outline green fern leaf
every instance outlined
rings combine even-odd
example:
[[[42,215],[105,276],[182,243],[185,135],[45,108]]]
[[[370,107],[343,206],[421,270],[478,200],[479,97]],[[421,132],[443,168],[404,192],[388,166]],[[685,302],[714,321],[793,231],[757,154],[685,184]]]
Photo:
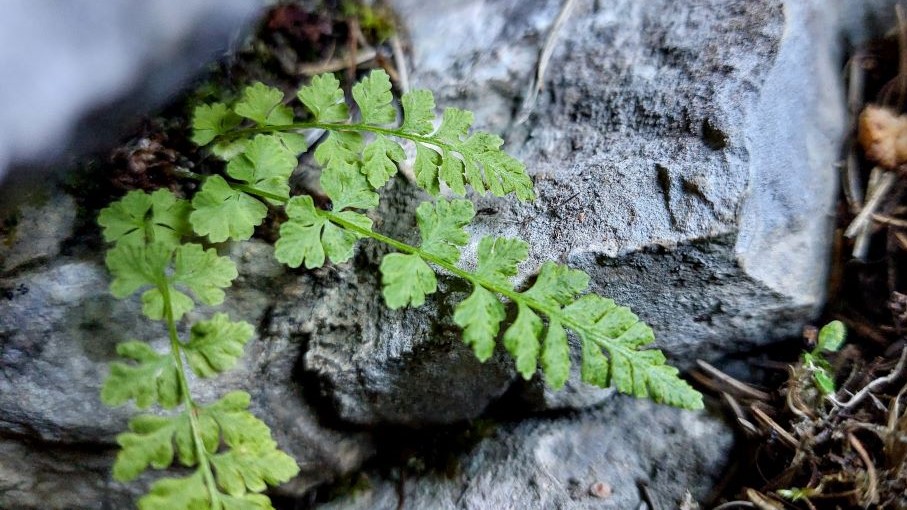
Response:
[[[424,305],[426,295],[434,293],[437,289],[437,281],[433,270],[417,255],[393,253],[384,256],[379,268],[382,275],[383,293],[386,304],[390,309],[397,309],[409,305],[416,307]]]
[[[497,285],[512,288],[510,278],[517,273],[517,265],[528,257],[528,244],[522,240],[506,238],[496,238],[485,236],[480,241],[477,253],[477,265],[475,274]]]
[[[192,140],[196,145],[203,146],[209,144],[218,137],[227,133],[241,123],[242,118],[236,114],[223,103],[213,103],[197,106],[194,110],[192,121],[192,130],[193,128]]]
[[[271,445],[270,431],[266,424],[257,418],[247,410],[251,401],[251,396],[243,391],[231,391],[217,401],[205,407],[202,414],[209,417],[215,421],[220,430],[221,438],[226,445],[232,448],[239,448],[246,444],[266,443]]]
[[[264,491],[268,485],[278,485],[286,482],[297,474],[299,469],[295,461],[286,454],[278,450],[272,442],[270,445],[256,444],[249,444],[243,445],[241,450],[236,449],[212,456],[210,460],[215,472],[218,485],[229,495],[235,497],[242,497],[247,491],[256,492]]]
[[[222,242],[228,239],[247,240],[253,235],[254,227],[261,224],[268,212],[267,206],[260,201],[245,193],[235,190],[220,176],[214,175],[206,179],[200,191],[193,197],[192,204],[194,211],[188,216],[194,230],[198,235],[207,236],[211,242]]]
[[[271,135],[277,138],[286,149],[290,153],[295,157],[304,152],[308,149],[308,144],[305,136],[297,133],[285,132],[278,132]]]
[[[335,131],[330,133],[326,139],[318,145],[314,153],[314,157],[317,163],[326,169],[329,169],[337,165],[359,166],[360,161],[360,157],[364,144],[363,139],[361,134],[353,132],[345,132]]]
[[[132,432],[119,434],[117,440],[121,447],[113,471],[114,478],[119,481],[126,482],[133,480],[146,469],[150,466],[156,469],[163,469],[170,466],[173,461],[174,452],[173,445],[173,419],[162,417],[142,416],[133,419],[130,425]]]
[[[109,406],[119,406],[133,399],[137,408],[144,409],[155,403],[167,409],[177,406],[182,400],[183,396],[179,383],[177,368],[172,356],[158,354],[146,342],[131,341],[117,344],[117,354],[137,362],[132,365],[116,362],[110,364],[110,372],[101,390],[101,401]]]
[[[303,264],[309,269],[323,266],[326,255],[333,263],[342,263],[351,259],[356,241],[361,237],[359,234],[343,229],[329,222],[317,212],[312,198],[308,195],[291,198],[285,209],[289,219],[280,227],[280,237],[275,246],[275,257],[281,262],[295,268]],[[373,222],[367,217],[351,211],[341,211],[337,216],[370,231]]]
[[[540,348],[539,339],[543,326],[541,319],[527,306],[522,303],[518,303],[518,312],[516,320],[504,333],[503,342],[505,347],[515,360],[517,370],[525,380],[530,380],[536,371]]]
[[[454,322],[463,329],[463,339],[466,344],[472,347],[476,356],[481,362],[485,362],[493,355],[496,339],[502,322],[506,316],[505,308],[496,295],[482,287],[477,286],[469,297],[457,305],[454,315]]]
[[[244,322],[231,322],[226,314],[217,313],[208,321],[201,321],[194,324],[191,329],[189,342],[183,348],[190,368],[200,377],[211,377],[234,366],[238,358],[242,356],[245,344],[254,336],[254,329],[251,324]]]
[[[427,90],[413,90],[403,94],[401,98],[401,104],[403,111],[403,122],[400,128],[402,131],[419,135],[429,135],[434,129],[433,123],[435,116],[434,112],[435,104],[433,94]]]
[[[484,362],[492,356],[500,326],[506,315],[505,308],[495,294],[480,286],[475,286],[472,295],[457,305],[454,315],[454,322],[463,329],[463,341],[472,347],[479,360]],[[512,285],[510,278],[516,274],[518,264],[527,258],[528,245],[521,240],[502,238],[485,237],[480,240],[477,252],[477,264],[474,274],[478,277],[495,285],[510,289]],[[526,355],[533,348],[516,337],[526,328],[532,329],[536,326],[532,318],[524,314],[517,329],[510,328],[505,336],[505,345],[508,349],[521,355],[522,367],[529,371]],[[535,371],[535,359],[531,371]]]
[[[267,485],[277,485],[285,482],[296,475],[300,469],[292,458],[278,450],[267,426],[247,410],[250,400],[248,393],[235,390],[205,409],[205,414],[211,416],[220,427],[224,443],[231,448],[231,451],[213,456],[210,461],[214,467],[219,486],[232,496],[237,497],[241,496],[247,491],[260,492],[266,489]]]
[[[439,180],[439,167],[441,163],[441,157],[438,152],[422,144],[416,143],[416,156],[413,165],[413,171],[416,183],[421,188],[430,194],[436,196],[440,193]]]
[[[603,353],[600,347],[591,341],[583,340],[582,345],[581,377],[583,382],[603,388],[609,387],[610,382],[610,366],[608,358]]]
[[[349,115],[343,92],[340,87],[340,82],[331,74],[323,74],[314,77],[309,85],[301,88],[297,95],[300,100],[313,115],[316,121],[327,123],[342,122],[347,120]]]
[[[844,325],[841,321],[836,320],[830,322],[821,328],[818,334],[817,345],[817,349],[832,352],[837,352],[842,346],[846,338],[846,329]]]
[[[377,135],[374,141],[364,149],[362,170],[366,175],[371,186],[376,189],[381,188],[397,171],[397,163],[403,162],[406,158],[405,152],[400,144],[382,135]]]
[[[468,243],[469,235],[463,228],[470,223],[475,214],[474,206],[470,200],[457,200],[449,201],[440,198],[434,205],[429,202],[423,202],[416,210],[417,222],[422,240],[421,249],[450,263],[456,263],[460,257],[460,248]]]
[[[259,82],[244,88],[241,100],[235,105],[234,110],[236,114],[252,120],[262,126],[279,126],[288,125],[293,122],[293,114],[291,109],[281,104],[284,98],[284,92]]]
[[[331,199],[333,211],[341,211],[349,208],[362,209],[369,209],[378,205],[379,195],[373,191],[366,178],[355,165],[344,163],[339,163],[324,169],[320,178],[320,183],[325,193]]]
[[[223,140],[215,142],[211,147],[212,153],[224,161],[228,161],[242,153],[248,144],[249,140],[242,138],[244,139],[228,140]]]
[[[455,263],[460,257],[459,247],[465,245],[469,238],[463,227],[468,224],[474,215],[473,203],[464,199],[451,202],[441,199],[435,205],[425,201],[417,208],[417,221],[423,241],[421,247],[421,251],[432,255],[448,263]],[[407,305],[420,306],[424,303],[426,295],[436,292],[437,282],[433,271],[419,255],[408,255],[396,253],[387,255],[383,259],[380,268],[382,274],[383,290],[387,305],[393,310]]]
[[[227,174],[236,179],[247,183],[255,188],[285,198],[289,198],[289,186],[288,181],[297,164],[297,160],[294,154],[282,144],[277,137],[266,135],[257,135],[249,143],[242,155],[234,158],[227,164]]]
[[[105,241],[128,245],[135,245],[156,242],[171,246],[179,244],[181,238],[191,231],[188,219],[191,206],[186,200],[177,199],[169,190],[158,190],[150,195],[140,190],[134,190],[101,211],[98,217],[98,223],[102,226]]]
[[[468,134],[469,128],[473,125],[474,117],[472,112],[455,108],[446,108],[442,115],[442,122],[438,130],[435,134],[437,138],[451,145],[459,145],[465,138]]]
[[[574,301],[577,295],[589,286],[589,276],[583,271],[571,269],[567,266],[548,261],[543,264],[533,286],[522,294],[527,297],[548,306],[566,305]]]
[[[442,161],[439,169],[438,178],[447,184],[453,192],[459,195],[464,195],[466,191],[464,179],[464,164],[460,159],[450,153],[449,151],[445,150],[442,157]],[[479,192],[482,192],[482,184],[480,178],[475,184],[479,187],[474,188]]]
[[[525,171],[525,166],[518,160],[507,154],[500,149],[504,141],[498,136],[478,131],[455,149],[463,155],[465,161],[467,181],[481,194],[486,187],[493,195],[502,196],[512,192],[521,200],[528,201],[534,199],[533,183]]]
[[[172,256],[173,248],[163,244],[156,243],[149,245],[118,245],[108,251],[106,257],[106,264],[113,278],[110,286],[110,290],[114,297],[121,299],[127,297],[143,287],[150,286],[160,286],[166,284],[166,277],[164,273]]]
[[[174,285],[179,285],[190,290],[201,303],[208,305],[217,305],[223,302],[224,296],[223,288],[227,288],[238,275],[235,265],[229,257],[219,256],[214,248],[210,248],[206,250],[199,244],[182,244],[175,252],[174,272],[168,279]]]
[[[119,246],[107,252],[107,266],[114,278],[111,284],[111,292],[115,297],[123,298],[146,286],[153,287],[142,294],[143,311],[150,319],[159,320],[165,317],[163,290],[169,293],[174,320],[177,320],[194,307],[193,299],[177,289],[177,285],[191,291],[200,302],[209,305],[216,305],[223,301],[224,293],[221,288],[228,287],[237,274],[236,267],[228,257],[219,257],[214,249],[205,250],[198,244],[185,244],[173,249],[163,245],[157,244],[145,247]],[[165,273],[174,254],[173,272],[169,276]]]
[[[551,319],[548,324],[547,333],[543,343],[540,361],[547,382],[551,388],[557,390],[563,388],[569,376],[570,365],[569,348],[566,332],[557,319]]]
[[[392,88],[389,77],[385,71],[379,69],[374,71],[352,87],[352,95],[359,107],[362,120],[365,124],[378,125],[383,125],[395,122],[397,113],[392,103],[393,99]]]
[[[201,471],[197,471],[195,474],[182,478],[166,478],[156,481],[151,487],[149,493],[140,499],[138,503],[139,510],[210,510],[212,507]]]
[[[121,447],[113,468],[113,475],[116,480],[125,482],[133,480],[150,466],[155,469],[165,469],[173,463],[174,455],[174,441],[178,430],[188,431],[189,421],[185,414],[172,417],[165,417],[150,415],[140,415],[129,421],[129,432],[122,433],[117,436],[117,442]],[[185,436],[187,432],[180,434]]]
[[[650,327],[643,323],[628,308],[616,306],[612,300],[593,295],[584,296],[563,309],[564,314],[580,325],[577,331],[583,342],[583,380],[602,387],[613,386],[620,392],[683,408],[697,409],[702,407],[702,396],[678,376],[678,370],[665,364],[665,356],[658,350],[638,350],[654,341],[654,335]],[[604,362],[601,348],[608,352],[608,359]]]
[[[248,493],[239,497],[235,497],[227,495],[221,495],[220,500],[223,506],[223,510],[275,510],[268,497],[260,494],[254,494]]]

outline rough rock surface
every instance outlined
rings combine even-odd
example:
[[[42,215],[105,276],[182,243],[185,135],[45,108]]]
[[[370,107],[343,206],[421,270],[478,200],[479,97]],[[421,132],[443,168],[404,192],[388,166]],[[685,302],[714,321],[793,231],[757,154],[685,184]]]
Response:
[[[676,508],[688,490],[696,501],[702,501],[722,474],[732,442],[732,432],[722,421],[703,413],[690,413],[622,397],[613,399],[600,408],[558,418],[529,419],[515,425],[504,426],[457,458],[454,467],[447,466],[446,473],[431,472],[420,475],[395,473],[396,481],[369,471],[366,481],[351,493],[320,506],[318,510],[467,509],[637,509],[642,503],[642,484],[658,508]]]
[[[83,152],[114,143],[121,134],[123,124],[162,104],[190,79],[203,71],[206,64],[219,57],[228,49],[229,43],[253,19],[265,2],[258,0],[131,0],[108,3],[83,0],[59,3],[13,0],[0,5],[0,65],[4,74],[0,97],[0,181],[10,172],[12,182],[21,182],[13,192],[9,183],[0,192],[0,211],[23,191],[41,180],[68,151]]]
[[[439,105],[471,108],[482,128],[507,132],[510,149],[523,159],[534,176],[540,199],[532,205],[482,198],[474,233],[526,237],[534,250],[520,277],[529,278],[540,260],[551,258],[583,268],[593,276],[594,289],[629,305],[656,329],[660,345],[678,366],[797,332],[821,302],[829,203],[833,195],[833,165],[843,124],[835,47],[839,14],[849,2],[716,0],[579,2],[554,52],[543,90],[527,122],[515,124],[540,46],[561,2],[554,0],[459,0],[433,5],[412,0],[394,0],[413,40],[412,84],[436,90]],[[475,418],[504,394],[528,402],[527,409],[582,408],[604,401],[609,393],[572,383],[560,393],[547,392],[537,381],[517,382],[510,359],[500,352],[486,364],[477,363],[450,320],[452,307],[468,291],[460,281],[441,279],[441,291],[422,310],[388,311],[381,301],[377,276],[378,248],[366,242],[354,265],[290,274],[273,262],[272,247],[244,242],[231,248],[243,267],[223,309],[260,327],[239,368],[211,384],[197,381],[202,401],[214,398],[224,387],[248,389],[258,412],[304,469],[301,477],[282,489],[291,495],[356,468],[374,451],[371,435],[325,426],[325,418],[367,424],[420,426]],[[143,484],[121,486],[108,480],[114,438],[133,411],[127,408],[110,410],[99,404],[98,390],[117,341],[133,337],[164,341],[159,326],[140,319],[138,302],[113,300],[99,254],[84,247],[72,252],[73,199],[58,196],[21,214],[20,229],[35,237],[5,236],[0,249],[0,508],[123,508]],[[665,508],[673,506],[687,487],[699,498],[720,470],[730,444],[729,431],[704,414],[687,413],[620,398],[598,407],[510,425],[462,456],[461,472],[453,479],[424,474],[405,486],[408,507],[633,508],[639,503],[638,481],[646,482]],[[412,241],[412,189],[400,186],[389,198],[377,229]],[[374,474],[372,490],[332,504],[364,508],[396,508],[394,483]],[[589,485],[605,481],[614,492],[607,500],[590,499]],[[311,396],[331,403],[335,416],[318,414]],[[857,17],[846,17],[848,34],[861,34]],[[1,165],[12,149],[0,144]]]
[[[166,349],[166,332],[160,323],[142,318],[138,299],[119,301],[108,294],[109,277],[100,260],[82,260],[59,257],[42,267],[0,278],[0,437],[7,437],[0,448],[7,452],[0,464],[0,508],[96,508],[98,501],[127,501],[142,484],[121,485],[108,481],[108,470],[113,461],[115,437],[137,411],[130,405],[111,410],[100,402],[99,391],[109,362],[116,359],[115,344],[128,339],[144,339],[160,350]],[[226,389],[243,389],[252,393],[253,411],[270,425],[279,444],[296,458],[302,469],[301,476],[280,489],[289,494],[301,494],[313,486],[356,469],[373,451],[369,436],[361,433],[337,431],[322,425],[317,412],[307,404],[294,377],[303,345],[289,332],[271,324],[271,317],[280,317],[282,311],[273,309],[272,303],[292,301],[296,309],[307,310],[325,286],[314,275],[286,278],[282,267],[273,260],[273,247],[257,241],[234,245],[231,253],[243,276],[232,288],[221,310],[229,313],[234,320],[245,320],[260,327],[237,368],[215,379],[192,381],[193,390],[201,403],[217,399]],[[42,494],[68,472],[85,474],[74,500],[58,505],[42,501]],[[72,198],[61,195],[51,200],[61,207],[73,206]],[[192,321],[210,316],[212,309],[192,311]],[[290,296],[283,294],[286,289],[307,289]],[[28,247],[9,253],[14,258]],[[42,455],[32,456],[28,451],[40,451]],[[67,459],[82,459],[69,465]]]
[[[592,289],[629,306],[655,330],[658,343],[673,364],[688,368],[696,358],[712,359],[750,345],[796,335],[822,305],[838,149],[845,126],[839,70],[836,11],[825,2],[720,0],[579,2],[562,31],[535,107],[525,124],[516,123],[546,33],[562,2],[555,0],[463,0],[439,5],[397,0],[413,44],[412,83],[435,91],[439,105],[474,109],[480,127],[507,134],[508,147],[524,161],[535,180],[539,199],[531,205],[483,197],[473,239],[489,234],[520,237],[530,242],[531,254],[519,278],[529,278],[544,259],[555,259],[592,274]],[[408,368],[449,353],[447,322],[457,295],[437,299],[420,314],[390,314],[373,326],[371,314],[359,315],[360,349],[351,354],[346,336],[323,335],[306,356],[306,367],[333,389],[341,418],[364,422],[383,421],[396,414],[403,423],[443,421],[454,417],[405,398],[416,383],[449,389],[462,383],[459,372],[433,372],[430,378]],[[568,391],[554,393],[529,383],[527,398],[542,407],[587,406],[610,393],[572,384]],[[482,409],[513,380],[496,376],[500,365],[492,364],[481,380],[498,382],[500,390],[474,394],[470,409]],[[383,216],[392,230],[411,232],[411,204]],[[363,299],[379,295],[359,286]]]

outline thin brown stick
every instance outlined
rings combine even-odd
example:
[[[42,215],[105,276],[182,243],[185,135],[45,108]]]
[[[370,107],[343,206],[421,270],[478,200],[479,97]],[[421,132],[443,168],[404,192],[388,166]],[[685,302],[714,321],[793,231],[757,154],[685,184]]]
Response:
[[[344,57],[340,58],[334,58],[326,61],[313,64],[299,65],[296,69],[296,74],[308,76],[324,73],[339,71],[345,69],[350,65],[350,61],[349,57]],[[377,53],[375,49],[369,48],[358,52],[353,64],[357,67],[370,61],[376,59]]]
[[[548,34],[545,42],[540,53],[535,76],[530,85],[528,93],[521,108],[522,112],[516,122],[518,124],[522,124],[528,119],[534,108],[539,93],[543,85],[549,62],[555,48],[558,36],[562,30],[571,13],[576,2],[575,0],[564,0],[560,10]]]
[[[409,76],[405,53],[399,35],[394,35],[389,40],[393,53],[395,66],[399,75],[398,85],[401,91],[405,93],[410,90]]]
[[[896,175],[892,172],[885,171],[879,167],[875,167],[871,172],[876,175],[874,180],[872,175],[869,182],[876,181],[876,186],[868,190],[868,195],[867,200],[860,212],[848,227],[845,233],[846,237],[853,238],[865,228],[873,214],[890,191],[896,181]]]
[[[847,433],[848,440],[860,457],[865,465],[867,470],[868,480],[868,485],[866,493],[870,501],[863,501],[865,505],[878,503],[879,496],[878,493],[878,481],[875,467],[870,457],[861,442],[850,432]]]
[[[729,510],[735,508],[743,508],[754,509],[758,508],[754,503],[747,501],[730,501],[732,502],[727,502],[715,507],[713,510]]]
[[[728,385],[731,388],[724,388],[724,391],[732,389],[742,396],[762,401],[767,401],[771,399],[770,395],[736,379],[726,374],[703,360],[696,360],[699,367],[711,376]]]
[[[900,227],[907,227],[907,220],[900,219],[885,215],[876,213],[873,213],[871,216],[875,221],[893,226]]]
[[[756,405],[751,405],[750,408],[757,420],[761,422],[765,426],[767,426],[777,433],[780,438],[789,446],[796,449],[798,445],[797,439],[782,427]]]
[[[759,433],[758,429],[750,421],[746,419],[746,416],[742,408],[735,398],[726,392],[722,392],[721,395],[723,399],[731,409],[735,415],[738,422],[745,431],[753,436]]]
[[[897,22],[899,61],[899,68],[897,77],[898,83],[898,93],[897,108],[899,111],[903,109],[907,95],[907,22],[905,22],[905,13],[902,5],[898,4],[895,7]]]

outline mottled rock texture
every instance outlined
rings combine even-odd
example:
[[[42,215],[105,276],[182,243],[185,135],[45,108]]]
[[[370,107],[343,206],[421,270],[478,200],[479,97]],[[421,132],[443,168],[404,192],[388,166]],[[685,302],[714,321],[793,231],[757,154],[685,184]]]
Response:
[[[822,304],[836,156],[844,125],[839,71],[841,35],[857,40],[882,27],[891,3],[805,0],[579,1],[555,48],[540,93],[525,122],[519,122],[539,51],[562,2],[555,0],[459,0],[436,3],[394,0],[411,41],[413,86],[434,89],[439,105],[473,109],[480,127],[507,135],[508,148],[526,162],[540,197],[532,205],[480,197],[474,235],[519,236],[530,241],[531,253],[518,278],[527,282],[542,260],[554,259],[583,269],[592,276],[594,290],[632,307],[653,329],[672,363],[686,368],[698,357],[710,359],[797,333]],[[192,381],[204,402],[233,387],[252,392],[254,410],[271,425],[279,444],[298,459],[303,475],[280,490],[291,496],[359,468],[376,448],[369,427],[427,427],[477,418],[496,402],[527,415],[535,409],[550,413],[501,426],[495,434],[459,455],[459,471],[453,474],[421,473],[405,480],[405,508],[636,508],[643,483],[664,508],[672,508],[687,489],[701,499],[726,461],[731,442],[729,429],[707,414],[683,412],[623,398],[578,383],[575,374],[565,391],[549,392],[538,381],[518,381],[510,359],[500,351],[486,364],[477,363],[450,319],[453,307],[469,290],[462,282],[442,276],[439,291],[422,309],[391,312],[381,302],[377,268],[382,249],[366,241],[352,264],[309,272],[290,272],[273,262],[273,248],[257,241],[221,247],[240,262],[240,277],[222,309],[258,327],[239,368],[216,381]],[[97,239],[73,228],[77,213],[74,198],[55,193],[18,211],[19,225],[6,228],[0,249],[0,508],[123,508],[144,485],[118,486],[107,477],[116,435],[134,410],[104,408],[97,395],[117,341],[140,337],[161,348],[165,339],[161,326],[140,319],[138,302],[110,298]],[[0,88],[0,162],[30,158],[51,136],[54,153],[65,151],[64,135],[97,97],[108,98],[131,77],[157,76],[130,66],[108,82],[81,81],[93,62],[85,62],[72,77],[54,82],[53,94],[75,82],[88,89],[45,125],[31,146],[17,145],[24,132],[8,127],[20,119]],[[390,188],[375,228],[413,242],[413,210],[420,197],[401,179]],[[335,508],[397,508],[397,481],[370,470],[371,489],[330,503]],[[134,41],[110,52],[160,50],[159,58],[181,53],[179,40],[148,36],[125,25]],[[192,12],[171,25],[176,33],[212,23],[199,0],[181,3]],[[588,488],[600,481],[612,488],[610,497],[594,499]],[[167,20],[164,0],[138,3]],[[252,7],[219,2],[219,9],[239,16]],[[48,79],[30,79],[39,95]],[[0,16],[0,42],[4,36],[9,17]]]
[[[517,123],[545,36],[562,3],[556,0],[447,2],[442,5],[402,0],[396,2],[412,39],[412,86],[434,90],[440,105],[473,109],[479,126],[506,134],[509,148],[525,162],[536,183],[538,200],[528,205],[507,199],[480,198],[473,239],[486,235],[516,236],[530,241],[530,258],[518,278],[530,279],[542,261],[552,259],[587,271],[593,278],[592,289],[629,306],[655,329],[658,345],[675,365],[688,368],[696,358],[711,358],[797,334],[822,306],[836,178],[835,164],[845,125],[839,68],[837,11],[823,2],[699,0],[694,2],[652,1],[579,2],[560,34],[540,94],[526,122]],[[461,366],[458,370],[419,370],[441,357],[468,358],[465,346],[456,346],[449,316],[461,293],[438,296],[420,313],[387,314],[375,323],[369,313],[353,314],[342,330],[318,335],[304,364],[330,387],[341,418],[366,423],[390,419],[409,424],[472,418],[514,383],[497,359],[486,367]],[[525,386],[526,398],[540,408],[580,407],[606,399],[608,392],[579,385],[575,376],[566,391],[554,393],[533,382]],[[458,399],[441,411],[416,397],[413,388],[454,388],[476,379],[483,388],[466,405]],[[384,228],[412,237],[412,201],[404,192],[383,216]],[[363,310],[380,309],[377,280],[366,278],[356,287]],[[349,332],[358,332],[357,349],[350,349]],[[376,256],[360,262],[373,273]]]
[[[619,397],[600,408],[558,418],[533,418],[514,425],[503,426],[439,470],[421,474],[395,473],[392,480],[375,472],[366,472],[366,478],[351,493],[317,508],[321,510],[464,509],[637,509],[643,502],[642,485],[660,508],[676,508],[688,490],[696,501],[706,498],[712,486],[721,478],[732,439],[731,431],[720,420],[703,413],[694,413],[658,406],[648,402]],[[595,484],[608,487],[593,494]],[[413,459],[408,465],[419,465],[418,459]]]

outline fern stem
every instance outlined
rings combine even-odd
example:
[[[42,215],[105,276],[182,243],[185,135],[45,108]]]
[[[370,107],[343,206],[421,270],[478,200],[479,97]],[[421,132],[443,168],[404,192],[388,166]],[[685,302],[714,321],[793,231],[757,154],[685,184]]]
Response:
[[[177,373],[183,399],[184,406],[188,415],[197,457],[198,457],[208,491],[211,503],[211,508],[215,510],[222,508],[211,466],[208,459],[208,455],[201,437],[201,429],[197,415],[197,405],[192,398],[183,362],[180,343],[173,312],[171,298],[168,285],[165,283],[158,286],[163,298],[165,318],[167,325],[171,347],[171,353],[177,366]]]
[[[403,131],[399,129],[388,128],[361,123],[336,123],[303,122],[277,126],[261,126],[242,128],[220,136],[227,139],[242,138],[257,134],[298,131],[309,129],[318,129],[327,131],[368,132],[401,138],[415,142],[439,147],[447,151],[461,152],[463,148],[456,148],[450,144],[432,137]]]

